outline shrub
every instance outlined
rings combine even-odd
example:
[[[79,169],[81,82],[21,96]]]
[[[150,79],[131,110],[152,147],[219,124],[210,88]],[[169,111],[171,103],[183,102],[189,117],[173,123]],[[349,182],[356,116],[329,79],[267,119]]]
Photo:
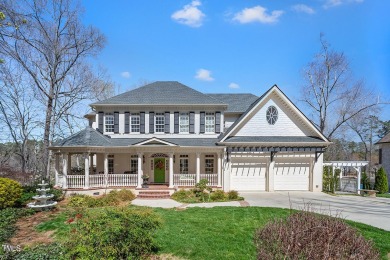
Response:
[[[171,198],[177,201],[185,203],[198,202],[197,197],[196,199],[195,194],[193,190],[186,190],[182,189],[172,194]]]
[[[1,178],[0,176],[0,209],[1,209],[14,206],[19,199],[20,201],[20,199],[22,195],[22,189],[21,185],[17,182],[13,180],[6,178]]]
[[[9,239],[14,233],[16,229],[15,225],[14,225],[19,218],[30,215],[34,213],[34,211],[30,209],[18,208],[5,208],[7,209],[0,210],[0,244],[1,244]]]
[[[257,249],[257,255],[258,259],[379,259],[379,254],[373,247],[371,241],[366,240],[352,228],[347,225],[343,220],[328,216],[320,215],[307,211],[302,211],[292,214],[286,219],[276,220],[268,224],[263,228],[256,231],[255,237],[254,241]]]
[[[234,190],[232,190],[228,192],[227,195],[229,200],[235,200],[239,199],[238,192]]]
[[[329,166],[324,166],[323,171],[323,191],[334,193],[336,189],[339,185],[339,177],[341,170],[339,169],[335,169],[334,174],[333,176],[333,168]]]
[[[379,191],[380,194],[388,193],[389,190],[387,176],[386,172],[382,166],[378,171],[375,178],[375,184],[374,189],[378,191]]]
[[[117,192],[117,195],[120,201],[131,201],[135,199],[136,198],[135,194],[130,190],[122,189]]]
[[[161,224],[160,219],[150,209],[146,209],[123,207],[117,207],[113,208],[105,208],[86,211],[84,215],[77,221],[70,237],[65,243],[67,250],[68,259],[137,259],[150,254],[157,249],[153,236],[154,232]]]
[[[125,202],[133,200],[136,196],[129,190],[122,190],[118,191],[113,189],[111,192],[100,197],[95,198],[88,195],[78,194],[71,196],[68,206],[72,207],[81,208],[90,208],[108,206],[115,206],[120,204],[120,202]]]
[[[194,192],[197,197],[201,197],[206,191],[209,192],[211,191],[211,188],[209,187],[207,187],[208,181],[207,179],[202,179],[197,183],[195,185]]]
[[[210,199],[213,201],[225,201],[227,197],[224,191],[222,190],[217,190],[213,192],[212,192],[210,196]]]
[[[361,182],[361,183],[363,187],[363,189],[371,189],[370,181],[365,171],[362,173]]]
[[[102,201],[87,195],[81,194],[78,194],[71,196],[69,201],[68,206],[72,207],[81,208],[89,208],[103,206],[103,205]]]

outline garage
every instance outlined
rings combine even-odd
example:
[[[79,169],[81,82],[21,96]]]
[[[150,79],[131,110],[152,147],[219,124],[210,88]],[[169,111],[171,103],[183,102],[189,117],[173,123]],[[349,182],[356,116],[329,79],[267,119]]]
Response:
[[[283,191],[283,190],[300,191],[308,191],[309,189],[310,163],[295,163],[289,162],[287,163],[275,163],[274,174],[274,190]]]
[[[260,161],[259,162],[259,158],[232,158],[231,171],[231,176],[230,189],[240,191],[265,191],[266,183],[266,164]]]

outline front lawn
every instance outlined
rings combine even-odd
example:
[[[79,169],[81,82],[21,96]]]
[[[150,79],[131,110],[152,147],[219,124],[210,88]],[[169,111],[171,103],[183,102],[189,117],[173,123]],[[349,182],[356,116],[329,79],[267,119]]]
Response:
[[[268,222],[276,218],[283,218],[289,215],[290,210],[286,209],[253,207],[229,207],[199,208],[195,207],[184,210],[166,209],[157,208],[153,209],[161,218],[163,222],[162,227],[157,230],[156,235],[156,239],[159,246],[159,254],[164,254],[173,255],[187,259],[256,259],[256,251],[253,241],[254,233],[256,229],[263,226]],[[372,240],[380,252],[383,259],[387,259],[386,256],[390,251],[390,232],[367,225],[351,221],[347,221],[348,224],[356,228],[365,237]],[[56,230],[56,235],[59,241],[69,234],[71,224],[66,224],[66,220],[74,215],[70,212],[63,212],[55,218],[38,226],[38,230],[43,231],[52,230]]]
[[[390,193],[387,193],[383,194],[378,194],[376,195],[377,197],[390,198]]]

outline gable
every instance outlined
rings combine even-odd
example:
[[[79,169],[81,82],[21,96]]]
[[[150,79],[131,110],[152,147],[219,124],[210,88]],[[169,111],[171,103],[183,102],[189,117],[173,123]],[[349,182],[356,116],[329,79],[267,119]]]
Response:
[[[149,139],[148,139],[136,144],[133,145],[138,146],[147,146],[149,145],[154,146],[158,145],[159,146],[175,146],[177,145],[154,137]]]
[[[302,137],[314,137],[326,142],[329,143],[326,137],[321,134],[320,132],[305,116],[287,97],[276,85],[271,88],[252,105],[225,133],[219,140],[222,142],[229,138],[241,136],[246,137],[250,136],[253,137],[281,137],[285,136]],[[278,118],[274,125],[267,122],[266,114],[267,110],[270,106],[274,106],[278,112]]]
[[[293,112],[289,109],[287,105],[280,100],[275,94],[272,94],[257,107],[252,112],[247,119],[243,122],[244,124],[234,132],[233,132],[232,136],[312,136],[316,134],[302,123]],[[266,115],[267,110],[270,106],[274,106],[278,112],[278,116],[275,124],[272,125],[267,122]]]

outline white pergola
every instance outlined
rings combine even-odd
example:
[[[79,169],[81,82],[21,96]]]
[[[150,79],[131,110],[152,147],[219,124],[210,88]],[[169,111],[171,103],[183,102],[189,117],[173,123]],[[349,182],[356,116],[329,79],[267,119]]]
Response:
[[[361,174],[361,168],[366,166],[370,162],[366,161],[330,161],[322,163],[325,166],[332,166],[333,172],[332,171],[333,177],[335,173],[335,169],[340,169],[343,167],[350,167],[354,168],[357,172],[358,173],[357,180],[357,193],[360,194]],[[341,180],[342,176],[340,173],[340,178]]]

